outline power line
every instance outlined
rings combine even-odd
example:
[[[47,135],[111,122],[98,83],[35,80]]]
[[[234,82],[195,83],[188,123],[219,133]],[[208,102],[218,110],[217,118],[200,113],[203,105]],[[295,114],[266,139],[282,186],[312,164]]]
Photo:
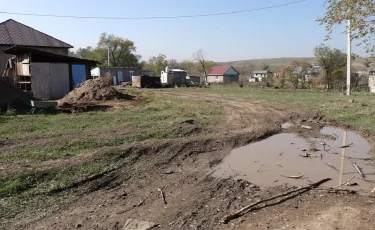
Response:
[[[48,17],[64,18],[85,19],[95,19],[118,20],[136,20],[159,19],[169,19],[184,18],[207,17],[214,16],[227,15],[243,13],[263,10],[281,7],[283,7],[307,1],[308,0],[298,0],[300,1],[295,1],[282,4],[265,7],[250,9],[235,11],[217,13],[203,14],[190,15],[168,16],[156,16],[134,17],[119,17],[97,16],[85,16],[63,15],[41,14],[30,13],[8,12],[0,11],[0,14],[17,15],[25,16]]]

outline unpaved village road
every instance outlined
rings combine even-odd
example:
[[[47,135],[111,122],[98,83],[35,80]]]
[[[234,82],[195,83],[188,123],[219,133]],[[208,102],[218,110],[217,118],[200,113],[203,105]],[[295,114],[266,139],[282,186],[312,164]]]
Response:
[[[224,216],[254,202],[291,190],[290,186],[284,184],[273,187],[259,187],[250,181],[214,178],[209,174],[233,148],[257,141],[282,131],[280,125],[286,121],[299,122],[303,120],[314,120],[324,124],[325,120],[315,114],[304,114],[295,110],[283,111],[262,104],[236,99],[231,99],[216,95],[200,94],[166,91],[155,91],[155,94],[163,94],[194,101],[214,103],[221,107],[225,114],[225,119],[216,127],[212,127],[216,132],[211,135],[160,141],[147,141],[141,144],[120,146],[124,153],[131,151],[140,153],[130,163],[93,181],[80,185],[69,192],[78,196],[75,202],[53,213],[37,213],[32,217],[22,218],[13,225],[13,229],[122,229],[129,218],[144,221],[150,221],[159,225],[156,229],[309,229],[313,230],[324,229],[375,229],[375,199],[364,195],[348,194],[344,192],[335,193],[317,190],[308,191],[283,201],[275,200],[267,203],[266,207],[260,206],[254,208],[244,215],[234,219],[226,224],[220,223]],[[304,130],[298,127],[290,131],[302,136],[314,136],[319,130],[312,122],[313,130]],[[199,130],[199,124],[190,120],[185,125],[195,130]],[[162,199],[159,189],[165,192],[166,205]]]

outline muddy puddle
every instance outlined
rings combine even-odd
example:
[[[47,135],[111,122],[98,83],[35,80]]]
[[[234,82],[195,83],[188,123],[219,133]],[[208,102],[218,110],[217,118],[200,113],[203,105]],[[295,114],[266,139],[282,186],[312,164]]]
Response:
[[[322,138],[303,138],[291,133],[284,133],[275,135],[265,140],[232,150],[230,154],[225,158],[221,164],[216,167],[213,176],[224,178],[232,177],[244,179],[260,186],[273,186],[286,183],[290,185],[301,186],[327,178],[332,178],[332,180],[324,185],[326,187],[337,187],[340,183],[340,170],[342,174],[341,184],[350,181],[340,188],[355,190],[361,193],[369,193],[375,186],[375,169],[370,151],[371,149],[370,145],[367,141],[357,134],[352,132],[345,132],[340,129],[330,127],[326,127],[321,130]],[[357,166],[364,175],[363,179],[353,164]],[[345,134],[346,136],[346,144],[343,144]],[[341,148],[345,145],[349,145],[349,147]],[[343,158],[343,149],[345,149],[345,154]],[[298,179],[288,177],[302,177]]]

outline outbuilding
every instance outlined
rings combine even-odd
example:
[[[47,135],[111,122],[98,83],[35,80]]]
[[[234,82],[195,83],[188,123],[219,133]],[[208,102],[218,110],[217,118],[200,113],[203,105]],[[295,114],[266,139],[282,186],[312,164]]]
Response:
[[[4,74],[15,86],[23,90],[31,93],[34,97],[42,100],[59,99],[63,97],[78,85],[91,77],[90,69],[95,67],[99,62],[79,58],[62,55],[23,46],[14,46],[3,51],[4,53],[15,56],[8,60]]]

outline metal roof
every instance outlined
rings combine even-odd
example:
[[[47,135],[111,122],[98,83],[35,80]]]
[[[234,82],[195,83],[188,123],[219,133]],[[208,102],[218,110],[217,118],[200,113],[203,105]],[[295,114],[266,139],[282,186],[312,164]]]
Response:
[[[16,21],[12,19],[10,19],[1,23],[0,24],[0,45],[9,45],[13,46],[17,45],[39,47],[64,48],[73,48],[73,46],[44,33],[41,32],[23,24]]]
[[[213,66],[211,70],[207,75],[222,75],[226,73],[231,67],[232,66]]]
[[[57,54],[52,53],[32,48],[28,47],[20,46],[14,46],[4,50],[4,53],[14,55],[19,55],[27,53],[31,53],[34,56],[42,57],[44,61],[45,60],[48,60],[45,62],[60,62],[79,63],[87,63],[96,64],[101,63],[97,61],[84,59],[68,56]]]

